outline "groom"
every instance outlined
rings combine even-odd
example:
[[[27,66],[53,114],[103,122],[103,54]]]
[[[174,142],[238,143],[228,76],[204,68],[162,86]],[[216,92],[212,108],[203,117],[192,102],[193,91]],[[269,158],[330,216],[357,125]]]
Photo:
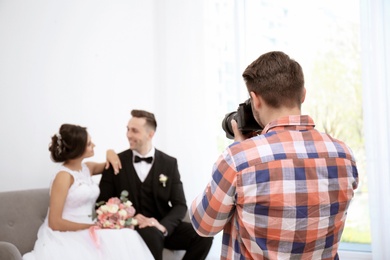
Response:
[[[129,198],[136,210],[136,218],[138,222],[137,230],[151,251],[155,259],[161,260],[164,247],[173,250],[187,250],[183,259],[205,259],[212,244],[212,237],[201,237],[196,233],[191,224],[181,221],[187,212],[187,206],[185,197],[176,159],[158,150],[153,146],[152,141],[157,125],[154,114],[141,110],[131,110],[132,118],[128,121],[127,136],[131,148],[118,154],[120,161],[119,174],[115,175],[112,167],[104,171],[100,183],[100,195],[97,201],[106,201],[112,197],[120,197],[120,193],[126,189],[129,193]]]

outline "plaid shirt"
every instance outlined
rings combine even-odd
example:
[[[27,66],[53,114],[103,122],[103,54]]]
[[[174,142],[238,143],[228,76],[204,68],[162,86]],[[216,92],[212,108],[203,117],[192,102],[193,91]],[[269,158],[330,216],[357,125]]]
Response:
[[[346,219],[348,207],[358,183],[358,173],[352,152],[344,143],[314,129],[314,121],[308,116],[297,115],[281,118],[268,124],[259,136],[240,142],[235,142],[225,150],[214,165],[212,179],[203,193],[193,201],[190,211],[192,224],[198,233],[203,236],[212,236],[223,230],[221,259],[338,259],[337,250]]]

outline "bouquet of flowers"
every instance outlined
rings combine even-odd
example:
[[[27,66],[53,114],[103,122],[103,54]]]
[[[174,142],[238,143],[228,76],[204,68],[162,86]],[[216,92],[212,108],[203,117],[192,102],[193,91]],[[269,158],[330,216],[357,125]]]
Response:
[[[128,193],[125,189],[121,194],[120,198],[110,198],[106,203],[102,202],[97,203],[98,207],[96,211],[97,215],[97,224],[100,228],[115,229],[119,229],[127,227],[132,228],[138,224],[136,219],[133,218],[135,214],[135,210],[131,202],[127,199]]]

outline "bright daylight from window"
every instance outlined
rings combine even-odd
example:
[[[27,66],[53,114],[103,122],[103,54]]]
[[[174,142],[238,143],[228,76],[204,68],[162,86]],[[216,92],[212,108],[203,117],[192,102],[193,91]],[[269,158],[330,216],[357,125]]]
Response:
[[[367,180],[365,166],[365,153],[363,136],[362,93],[360,47],[359,1],[312,1],[308,0],[288,1],[259,0],[231,1],[220,0],[209,5],[210,26],[205,33],[213,43],[210,47],[210,64],[217,64],[218,72],[217,84],[219,88],[220,110],[219,115],[236,110],[238,105],[248,97],[241,78],[243,69],[261,54],[273,50],[284,51],[301,64],[305,74],[307,97],[303,107],[303,113],[311,115],[316,123],[316,128],[346,142],[352,149],[357,160],[360,178],[360,182],[349,210],[346,224],[342,238],[342,242],[353,243],[355,250],[366,250],[371,242],[368,203]],[[218,146],[221,151],[230,141],[226,139],[224,132],[221,129]]]

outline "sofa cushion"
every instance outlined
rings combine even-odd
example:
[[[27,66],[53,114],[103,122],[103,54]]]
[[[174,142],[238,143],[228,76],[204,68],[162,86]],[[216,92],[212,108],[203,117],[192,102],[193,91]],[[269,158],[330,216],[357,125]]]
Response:
[[[49,191],[48,187],[43,189],[36,189],[4,192],[0,192],[0,241],[5,241],[14,244],[19,250],[22,255],[27,252],[31,251],[33,249],[37,236],[37,232],[44,220],[46,216],[49,203]]]
[[[3,258],[3,255],[10,254],[17,257],[19,254],[15,252],[16,248],[19,250],[21,255],[22,255],[33,250],[34,245],[37,238],[37,233],[47,214],[49,203],[49,188],[44,188],[42,189],[35,189],[14,191],[4,192],[0,192],[0,243],[0,259],[14,259],[12,258]],[[167,259],[171,260],[176,259],[181,259],[186,252],[182,250],[175,251],[164,249],[163,254],[163,259]]]

